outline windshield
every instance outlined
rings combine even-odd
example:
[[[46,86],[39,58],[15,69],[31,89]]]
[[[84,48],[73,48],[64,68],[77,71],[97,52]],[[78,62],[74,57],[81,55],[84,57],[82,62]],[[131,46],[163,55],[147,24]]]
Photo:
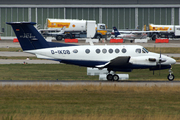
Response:
[[[147,49],[143,48],[142,49],[143,53],[148,53],[149,51]]]
[[[105,25],[100,25],[100,29],[106,30],[105,29]]]

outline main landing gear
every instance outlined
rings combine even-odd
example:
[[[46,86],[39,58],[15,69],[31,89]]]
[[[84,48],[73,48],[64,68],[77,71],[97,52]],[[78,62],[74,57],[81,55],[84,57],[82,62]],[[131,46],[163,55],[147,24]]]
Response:
[[[111,75],[113,74],[108,74],[106,77],[108,81],[118,81],[119,80],[119,76],[117,74]]]
[[[169,81],[173,81],[175,77],[172,73],[173,73],[172,70],[172,68],[170,68],[169,71],[169,75],[167,77]]]
[[[117,74],[115,74],[114,70],[113,72],[111,72],[111,70],[108,70],[109,75],[108,73],[106,77],[108,81],[118,81],[119,80],[119,76]],[[112,74],[111,73],[112,73]]]

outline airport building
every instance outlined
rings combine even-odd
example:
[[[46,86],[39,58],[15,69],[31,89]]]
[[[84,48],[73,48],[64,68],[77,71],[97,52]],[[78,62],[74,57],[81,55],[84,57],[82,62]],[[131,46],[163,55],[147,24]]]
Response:
[[[126,29],[124,28],[135,29],[138,25],[140,30],[145,24],[147,27],[149,23],[157,24],[170,25],[180,25],[180,1],[178,0],[147,0],[112,0],[114,1],[106,0],[90,0],[92,1],[86,0],[30,0],[32,1],[27,0],[21,1],[23,0],[7,0],[5,1],[0,1],[0,29],[5,32],[0,36],[14,36],[14,32],[10,26],[6,25],[6,22],[29,21],[37,23],[37,28],[44,28],[45,23],[47,18],[75,19],[92,20],[96,20],[96,23],[104,23],[107,25],[108,29],[112,29],[113,26],[115,26],[119,29]]]

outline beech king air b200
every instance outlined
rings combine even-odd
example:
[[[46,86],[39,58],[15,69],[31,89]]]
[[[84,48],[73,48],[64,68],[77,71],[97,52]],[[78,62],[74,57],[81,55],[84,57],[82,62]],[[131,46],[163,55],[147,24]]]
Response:
[[[106,67],[109,73],[108,75],[107,73],[107,80],[119,80],[119,76],[115,74],[112,75],[110,72],[113,71],[117,71],[130,72],[134,69],[148,69],[153,70],[170,69],[169,72],[168,78],[171,82],[174,78],[174,76],[171,71],[171,65],[177,63],[174,59],[167,56],[155,53],[150,52],[143,47],[138,45],[82,45],[69,44],[63,43],[47,42],[37,30],[34,26],[37,23],[31,22],[10,22],[6,24],[11,25],[15,33],[24,52],[34,54],[39,58],[47,59],[52,60],[58,61],[62,63],[71,64],[81,66],[96,68],[102,69]]]

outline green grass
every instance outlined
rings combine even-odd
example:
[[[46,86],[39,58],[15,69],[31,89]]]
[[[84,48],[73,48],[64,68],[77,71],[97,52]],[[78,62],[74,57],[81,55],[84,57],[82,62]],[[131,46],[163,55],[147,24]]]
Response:
[[[147,50],[151,52],[160,53],[160,52],[163,53],[180,53],[180,47],[161,47],[163,48],[157,47],[146,47]]]
[[[0,80],[58,80],[98,80],[99,78],[99,76],[87,76],[87,68],[85,67],[81,67],[73,65],[61,64],[7,64],[4,65],[0,65]],[[167,80],[167,75],[169,74],[168,69],[160,71],[160,76],[159,74],[159,70],[158,70],[154,72],[155,74],[153,75],[153,71],[149,71],[149,69],[139,69],[135,70],[135,69],[131,72],[117,72],[117,73],[129,74],[130,79],[128,80],[145,80],[149,81],[158,80]],[[175,81],[176,81],[180,80],[180,65],[173,65],[173,70],[175,77]]]
[[[10,47],[8,48],[0,48],[0,51],[4,51],[15,52],[22,52],[23,51],[22,48],[18,48]]]
[[[0,65],[0,80],[58,80],[56,79],[61,80],[97,80],[98,77],[96,76],[87,76],[86,68],[77,66],[62,64],[10,64],[8,65]]]
[[[180,95],[180,87],[131,87],[109,86],[78,85],[76,86],[64,86],[60,85],[50,86],[37,86],[0,86],[0,119],[5,120],[17,120],[33,120],[31,119],[40,120],[55,120],[59,119],[70,120],[68,119],[75,120],[73,119],[81,120],[85,119],[92,120],[90,119],[101,120],[109,120],[111,119],[128,120],[178,120],[180,117],[180,101],[179,103]]]

